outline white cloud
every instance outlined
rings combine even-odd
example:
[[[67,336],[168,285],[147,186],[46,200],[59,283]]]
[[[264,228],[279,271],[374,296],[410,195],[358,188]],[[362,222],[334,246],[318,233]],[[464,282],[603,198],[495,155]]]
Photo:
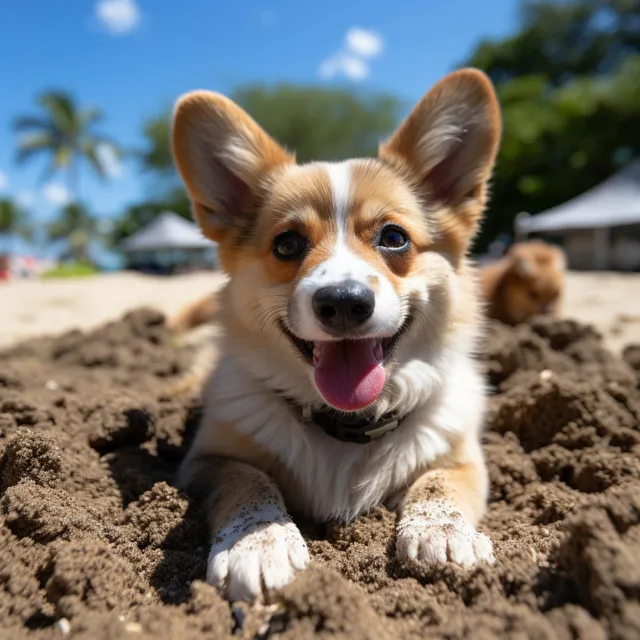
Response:
[[[43,196],[50,204],[58,206],[64,206],[68,204],[73,200],[73,196],[69,190],[63,185],[56,183],[48,183],[43,187],[42,192]]]
[[[367,30],[357,27],[353,27],[348,30],[345,38],[347,47],[354,54],[367,58],[376,57],[382,53],[384,46],[384,42],[381,35],[373,31]]]
[[[126,34],[136,29],[140,23],[141,19],[141,12],[135,0],[99,0],[95,6],[95,14],[98,19],[106,28],[110,34],[116,36]]]
[[[367,78],[371,73],[369,59],[379,56],[384,48],[384,42],[382,36],[375,32],[352,26],[346,33],[343,45],[338,51],[325,59],[319,67],[319,73],[322,78],[328,80],[336,77],[343,76],[353,81],[361,81]]]
[[[15,194],[15,199],[18,205],[24,208],[29,208],[34,205],[36,198],[34,193],[30,191],[26,190],[20,190]]]
[[[113,150],[111,146],[102,144],[97,147],[97,154],[99,159],[102,163],[107,176],[111,178],[117,178],[121,176],[123,171],[121,163],[115,152]]]
[[[0,169],[0,193],[4,191],[8,185],[9,181],[7,175],[3,172]]]

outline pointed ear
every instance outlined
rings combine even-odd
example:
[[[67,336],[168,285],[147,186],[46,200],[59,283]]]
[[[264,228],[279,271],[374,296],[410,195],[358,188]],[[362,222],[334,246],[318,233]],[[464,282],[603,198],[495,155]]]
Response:
[[[475,232],[476,225],[486,202],[486,188],[499,146],[501,131],[501,122],[498,102],[491,82],[485,74],[475,69],[463,69],[450,74],[437,83],[421,100],[391,138],[381,145],[379,156],[397,165],[409,173],[426,201],[441,207],[447,207],[454,218],[447,222],[464,235],[467,244]]]
[[[268,172],[281,165],[294,163],[295,159],[266,134],[252,118],[231,100],[219,94],[205,91],[197,91],[185,95],[178,101],[174,113],[172,136],[173,155],[179,172],[192,201],[194,214],[205,235],[214,240],[220,241],[228,229],[241,227],[250,217],[256,205],[257,192],[262,180]]]

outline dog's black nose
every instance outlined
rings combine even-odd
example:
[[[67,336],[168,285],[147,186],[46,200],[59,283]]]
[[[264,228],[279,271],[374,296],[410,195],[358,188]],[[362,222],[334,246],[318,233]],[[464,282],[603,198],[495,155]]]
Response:
[[[333,330],[346,331],[354,328],[368,320],[373,313],[375,305],[375,296],[373,290],[358,282],[349,280],[339,284],[324,287],[316,291],[312,300],[313,310],[318,320],[326,327]]]

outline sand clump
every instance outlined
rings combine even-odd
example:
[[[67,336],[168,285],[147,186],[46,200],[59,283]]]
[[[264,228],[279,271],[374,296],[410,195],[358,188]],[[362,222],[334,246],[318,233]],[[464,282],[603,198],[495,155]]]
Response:
[[[237,638],[497,638],[640,638],[640,347],[629,347],[620,359],[610,355],[593,329],[573,322],[540,320],[516,329],[492,324],[483,356],[492,390],[484,445],[492,481],[490,509],[481,529],[494,540],[497,564],[466,570],[452,566],[414,577],[394,560],[394,515],[381,508],[348,526],[303,527],[315,562],[284,591],[280,604],[258,611],[239,603],[232,608],[203,582],[208,544],[206,527],[199,508],[173,487],[174,473],[197,423],[200,405],[196,394],[175,397],[169,390],[186,371],[193,354],[172,344],[160,313],[141,309],[95,331],[35,340],[0,353],[0,638],[146,639]]]

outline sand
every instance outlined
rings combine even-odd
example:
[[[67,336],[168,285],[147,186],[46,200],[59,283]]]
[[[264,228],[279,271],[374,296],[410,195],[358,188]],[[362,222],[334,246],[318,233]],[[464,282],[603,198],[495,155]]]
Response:
[[[174,313],[184,305],[215,289],[225,280],[219,272],[206,272],[170,277],[147,276],[133,272],[121,272],[80,278],[15,281],[8,284],[0,283],[0,348],[32,337],[56,334],[73,329],[92,329],[105,322],[118,319],[125,313],[139,307],[149,306],[168,314]]]
[[[218,273],[201,273],[167,278],[146,276],[130,272],[124,272],[70,280],[19,281],[8,284],[0,283],[0,348],[35,336],[56,334],[72,329],[91,329],[106,321],[116,320],[124,313],[141,306],[150,306],[170,315],[183,305],[218,287],[225,279]],[[640,343],[640,274],[590,273],[569,273],[567,277],[566,315],[597,327],[603,335],[607,346],[618,353],[628,343]]]
[[[208,541],[200,509],[172,486],[173,476],[197,423],[200,401],[195,393],[175,398],[168,391],[187,369],[194,353],[169,341],[161,312],[141,309],[96,330],[31,341],[0,353],[0,638],[70,638],[88,640],[135,638],[148,640],[212,638],[443,638],[635,639],[640,637],[640,349],[626,350],[628,362],[607,352],[595,330],[577,323],[540,321],[514,330],[493,324],[482,355],[492,387],[485,444],[492,485],[489,513],[480,528],[494,540],[497,564],[466,570],[453,566],[414,577],[394,560],[394,515],[381,508],[350,526],[303,527],[314,559],[311,567],[286,588],[279,603],[270,609],[254,610],[242,605],[231,607],[203,582]]]

